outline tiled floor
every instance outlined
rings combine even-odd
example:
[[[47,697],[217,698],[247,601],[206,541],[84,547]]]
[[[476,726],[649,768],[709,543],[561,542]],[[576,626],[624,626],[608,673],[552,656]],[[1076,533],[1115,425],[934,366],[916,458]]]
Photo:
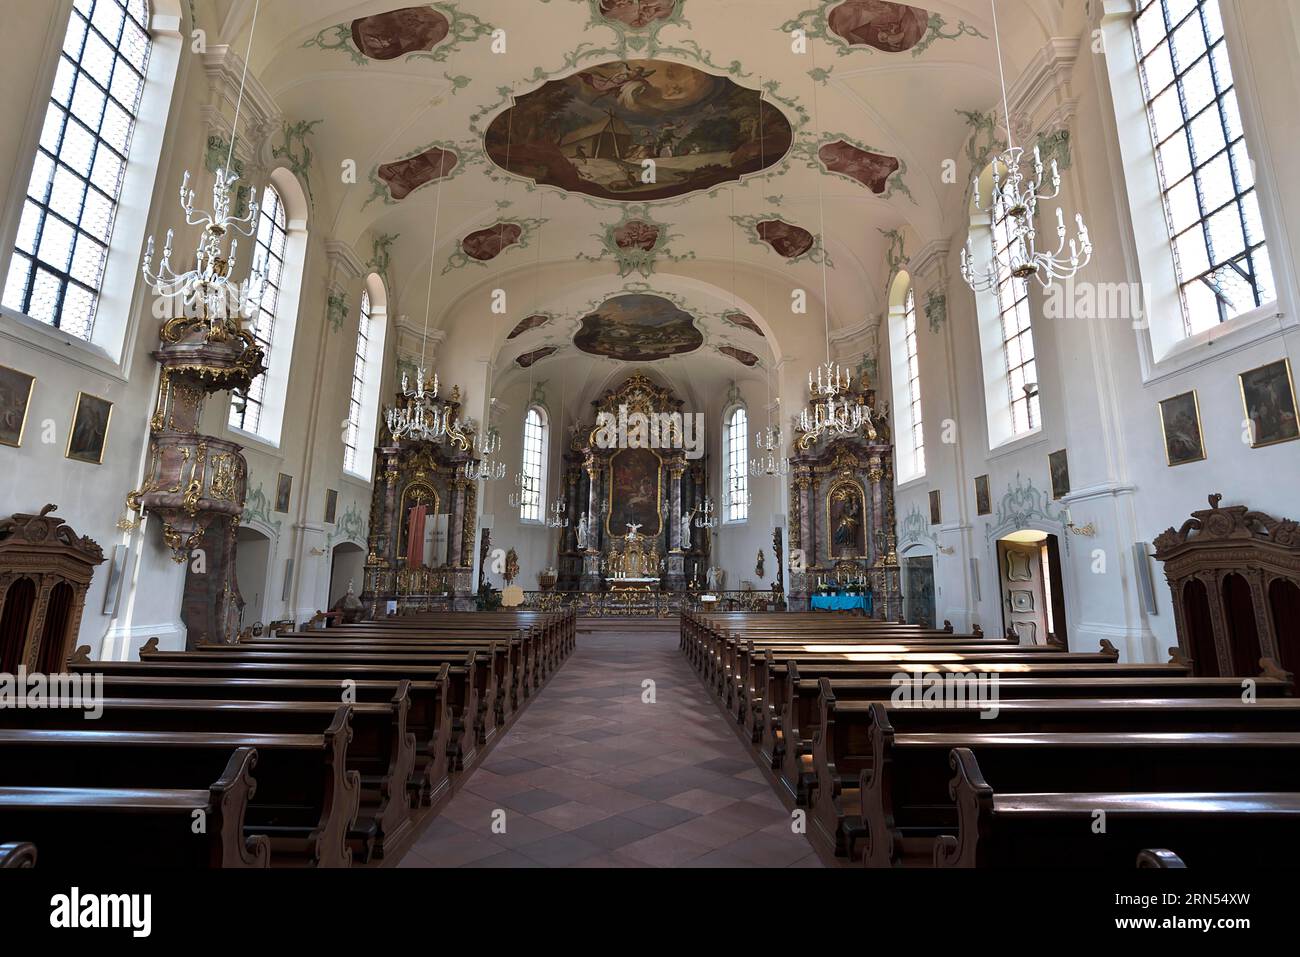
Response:
[[[806,837],[793,833],[790,817],[679,651],[676,633],[633,632],[580,634],[575,652],[403,858],[401,867],[821,867]],[[654,703],[642,701],[645,681],[653,681]]]

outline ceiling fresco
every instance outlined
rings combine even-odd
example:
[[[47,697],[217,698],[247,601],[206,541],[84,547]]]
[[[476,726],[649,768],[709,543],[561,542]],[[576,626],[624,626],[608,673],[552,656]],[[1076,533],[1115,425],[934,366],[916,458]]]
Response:
[[[759,238],[785,259],[796,259],[811,250],[814,244],[814,237],[808,230],[781,220],[760,220],[754,228]]]
[[[494,259],[508,247],[517,243],[523,232],[523,228],[520,224],[512,222],[502,222],[470,233],[461,240],[460,246],[464,254],[473,260],[484,262]]]
[[[598,10],[600,15],[608,20],[620,22],[627,26],[639,29],[653,25],[657,21],[669,20],[676,13],[679,6],[679,0],[599,0]]]
[[[928,33],[930,17],[928,11],[917,7],[880,0],[847,0],[830,11],[828,22],[829,29],[852,45],[865,45],[884,52],[899,53],[915,47]]]
[[[843,175],[860,183],[878,195],[886,191],[890,177],[900,170],[900,161],[894,157],[863,150],[842,140],[821,145],[817,155],[827,170]]]
[[[421,187],[441,178],[447,178],[456,169],[460,158],[453,152],[434,146],[408,158],[379,165],[376,176],[387,189],[389,197],[394,201],[400,201]]]
[[[608,62],[544,84],[538,90],[522,95],[487,127],[484,147],[490,159],[505,170],[543,184],[605,200],[642,201],[677,197],[713,187],[771,167],[782,159],[792,144],[793,130],[782,111],[762,99],[760,92],[690,66],[653,59]],[[653,182],[643,182],[643,160],[655,159]]]
[[[554,354],[559,351],[558,347],[552,346],[546,346],[519,356],[516,360],[517,364],[522,368],[529,368],[538,362]]]
[[[357,65],[364,66],[369,63],[413,59],[443,61],[463,43],[491,33],[491,27],[472,14],[461,12],[453,2],[397,8],[363,17],[326,28],[304,42],[303,47],[346,53]]]
[[[513,339],[531,330],[545,326],[551,321],[551,316],[543,314],[535,314],[527,317],[519,322],[507,336],[507,340]]]
[[[697,327],[693,317],[670,301],[659,296],[636,293],[616,296],[607,300],[593,312],[583,317],[573,341],[577,348],[588,354],[632,362],[653,361],[696,351],[703,343],[703,335]]]
[[[756,334],[761,337],[766,337],[761,329],[750,316],[742,312],[736,311],[732,311],[724,314],[722,317],[724,321],[733,326],[747,330]]]
[[[743,349],[729,345],[723,345],[718,347],[718,352],[731,358],[748,367],[754,367],[759,361],[759,357],[753,353]]]

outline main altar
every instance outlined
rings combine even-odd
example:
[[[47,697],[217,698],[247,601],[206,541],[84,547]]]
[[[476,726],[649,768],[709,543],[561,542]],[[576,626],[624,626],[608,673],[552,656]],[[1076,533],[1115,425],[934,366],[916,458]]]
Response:
[[[561,534],[557,566],[559,591],[682,592],[705,583],[711,550],[710,528],[697,527],[704,513],[707,473],[704,459],[690,460],[681,446],[683,401],[638,372],[593,402],[591,420],[574,429],[564,457],[564,491],[570,524]],[[620,423],[633,442],[611,442],[601,423]],[[639,430],[640,415],[656,427]]]

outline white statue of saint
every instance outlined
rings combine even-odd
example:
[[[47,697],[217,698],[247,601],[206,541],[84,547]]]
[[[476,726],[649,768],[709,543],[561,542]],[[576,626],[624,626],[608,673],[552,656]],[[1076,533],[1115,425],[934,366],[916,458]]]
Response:
[[[681,546],[682,550],[688,550],[691,548],[690,527],[690,512],[683,512],[681,522]]]
[[[640,528],[643,527],[641,523],[627,523],[628,532],[627,539],[630,540],[634,540],[637,536]]]
[[[577,545],[579,549],[586,549],[588,541],[588,519],[587,515],[583,514],[578,523],[576,531]]]

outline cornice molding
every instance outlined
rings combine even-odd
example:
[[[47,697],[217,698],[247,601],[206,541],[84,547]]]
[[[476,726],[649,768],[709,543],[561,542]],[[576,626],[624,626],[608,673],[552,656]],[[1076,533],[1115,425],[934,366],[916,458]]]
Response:
[[[1034,55],[1008,91],[1008,98],[1013,114],[1030,129],[1039,129],[1038,117],[1047,105],[1072,101],[1070,83],[1081,46],[1079,37],[1057,37],[1051,39]]]

